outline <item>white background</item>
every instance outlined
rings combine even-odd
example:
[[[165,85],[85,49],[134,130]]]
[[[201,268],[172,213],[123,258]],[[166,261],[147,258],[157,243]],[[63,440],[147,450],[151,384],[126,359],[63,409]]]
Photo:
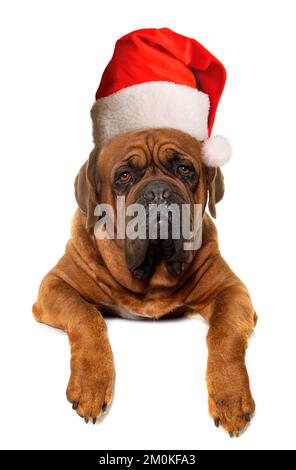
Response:
[[[1,68],[0,78],[1,146],[1,356],[1,447],[28,449],[248,449],[295,448],[296,393],[295,366],[296,321],[295,298],[295,97],[296,70],[295,61],[295,1],[161,1],[157,0],[112,2],[92,1],[15,1],[1,2],[0,22]],[[225,169],[226,196],[217,209],[221,250],[228,262],[249,287],[259,318],[258,325],[249,345],[247,360],[257,410],[251,425],[241,437],[232,439],[222,430],[216,429],[208,415],[205,377],[207,325],[199,318],[162,322],[136,322],[118,319],[107,321],[116,362],[116,389],[112,407],[104,421],[95,426],[86,424],[72,410],[64,396],[69,374],[69,350],[67,337],[60,331],[35,323],[31,315],[31,304],[35,301],[39,284],[43,276],[57,261],[69,236],[70,221],[76,206],[73,189],[75,175],[92,148],[89,111],[103,70],[111,56],[116,38],[134,29],[164,26],[197,39],[224,63],[228,72],[228,80],[217,116],[214,132],[225,134],[233,143],[234,157]]]

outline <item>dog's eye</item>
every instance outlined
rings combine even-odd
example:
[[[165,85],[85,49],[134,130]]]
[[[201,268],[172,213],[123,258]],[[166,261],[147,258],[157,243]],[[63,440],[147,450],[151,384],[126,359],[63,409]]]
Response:
[[[186,165],[182,164],[177,167],[177,172],[180,176],[185,177],[190,175],[192,171],[191,168]]]
[[[130,173],[126,171],[123,172],[119,175],[118,180],[121,184],[126,184],[130,181],[132,177]]]

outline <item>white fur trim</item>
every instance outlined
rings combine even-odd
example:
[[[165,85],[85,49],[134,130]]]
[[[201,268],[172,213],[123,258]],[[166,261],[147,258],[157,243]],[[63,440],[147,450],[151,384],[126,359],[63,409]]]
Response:
[[[222,166],[231,158],[231,147],[229,142],[224,136],[216,135],[209,138],[203,143],[202,150],[202,158],[204,162],[207,166],[213,167],[217,167]]]
[[[95,144],[100,146],[117,135],[133,130],[145,128],[174,128],[187,133],[200,140],[206,139],[208,132],[207,125],[209,109],[209,99],[208,95],[188,86],[162,81],[155,81],[135,85],[125,88],[106,97],[98,99],[93,106],[91,112],[93,123],[93,135]]]

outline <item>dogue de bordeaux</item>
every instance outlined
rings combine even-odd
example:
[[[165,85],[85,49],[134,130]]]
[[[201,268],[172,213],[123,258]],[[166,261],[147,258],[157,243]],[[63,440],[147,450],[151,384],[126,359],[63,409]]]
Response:
[[[78,206],[72,222],[71,238],[66,247],[65,254],[43,279],[33,311],[36,320],[65,331],[69,338],[71,349],[71,374],[67,389],[67,398],[78,415],[94,422],[111,404],[114,382],[114,361],[104,318],[105,314],[135,318],[157,319],[197,312],[210,324],[207,339],[208,350],[207,379],[209,412],[217,427],[221,425],[232,437],[245,428],[255,409],[244,359],[248,340],[257,319],[247,288],[229,267],[220,254],[215,226],[212,219],[216,216],[216,204],[222,199],[224,192],[223,176],[220,169],[206,167],[201,158],[201,142],[180,130],[160,128],[136,130],[114,137],[101,148],[95,147],[75,179],[75,193]],[[200,204],[202,208],[202,246],[196,250],[186,250],[180,240],[150,240],[104,237],[96,237],[94,229],[98,218],[95,214],[96,205],[106,203],[115,208],[117,196],[125,196],[126,205],[140,203],[148,208],[148,203]],[[212,218],[206,211],[207,206]]]

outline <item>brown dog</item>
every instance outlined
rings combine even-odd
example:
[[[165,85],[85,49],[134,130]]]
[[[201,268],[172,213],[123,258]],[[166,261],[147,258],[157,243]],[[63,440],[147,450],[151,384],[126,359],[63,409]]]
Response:
[[[256,322],[256,315],[246,288],[224,261],[219,252],[216,229],[212,220],[205,212],[207,201],[210,213],[215,218],[215,204],[222,199],[224,191],[223,177],[219,168],[207,168],[201,161],[201,143],[183,132],[171,129],[150,129],[126,133],[112,139],[99,150],[95,148],[77,176],[75,184],[76,197],[79,208],[75,213],[72,225],[72,237],[67,245],[65,254],[56,265],[45,277],[41,285],[38,299],[33,308],[34,317],[39,321],[63,329],[68,334],[71,347],[71,375],[67,390],[67,397],[80,416],[94,421],[111,402],[114,379],[114,363],[103,316],[105,312],[117,315],[158,319],[167,316],[198,312],[210,323],[207,339],[209,354],[208,358],[207,381],[209,396],[209,411],[217,426],[221,424],[231,435],[238,434],[246,426],[255,407],[250,391],[244,357],[248,338]],[[153,247],[149,240],[96,239],[93,228],[98,218],[93,215],[97,203],[109,203],[114,207],[118,195],[126,195],[126,205],[141,201],[165,199],[176,203],[201,204],[203,209],[202,247],[195,251],[185,251],[177,244],[168,246],[162,245],[162,254]]]

